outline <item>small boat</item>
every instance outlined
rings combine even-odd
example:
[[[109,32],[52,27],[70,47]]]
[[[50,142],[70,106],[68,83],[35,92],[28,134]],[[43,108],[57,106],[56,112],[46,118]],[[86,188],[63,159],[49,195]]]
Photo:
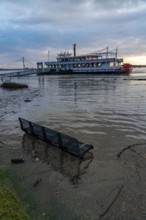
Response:
[[[76,44],[73,44],[73,56],[71,53],[67,52],[62,52],[57,55],[57,61],[39,62],[37,64],[38,75],[41,74],[89,74],[93,73],[98,74],[130,74],[132,71],[132,65],[127,63],[123,64],[123,58],[118,58],[118,51],[117,49],[113,50],[109,50],[109,48],[108,47],[99,51],[93,53],[82,55],[76,55]]]

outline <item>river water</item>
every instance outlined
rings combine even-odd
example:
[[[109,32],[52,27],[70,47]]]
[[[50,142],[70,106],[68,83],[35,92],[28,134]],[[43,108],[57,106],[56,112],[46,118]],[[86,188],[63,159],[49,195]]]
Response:
[[[0,79],[21,83],[25,83],[29,85],[28,89],[13,91],[8,91],[0,88],[0,165],[6,167],[18,194],[23,201],[32,219],[70,220],[75,219],[91,220],[100,219],[146,219],[146,210],[145,206],[146,198],[146,149],[146,71],[134,73],[130,76],[84,75],[64,75],[38,76],[34,75],[25,77],[16,78]],[[18,118],[21,117],[44,126],[51,128],[74,137],[83,142],[92,144],[94,149],[87,153],[83,160],[79,159],[52,146],[50,146],[28,135],[21,131]],[[23,156],[25,163],[18,165],[11,165],[11,158],[21,158]],[[40,161],[33,161],[32,154],[32,150],[37,150]],[[119,158],[117,155],[127,146],[131,146],[121,153]]]

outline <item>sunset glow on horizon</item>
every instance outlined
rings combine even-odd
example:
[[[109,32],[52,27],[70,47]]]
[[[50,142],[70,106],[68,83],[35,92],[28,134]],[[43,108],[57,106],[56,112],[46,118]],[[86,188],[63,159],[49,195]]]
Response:
[[[128,57],[125,57],[124,61],[125,63],[129,63],[135,65],[146,65],[146,56],[132,56]]]

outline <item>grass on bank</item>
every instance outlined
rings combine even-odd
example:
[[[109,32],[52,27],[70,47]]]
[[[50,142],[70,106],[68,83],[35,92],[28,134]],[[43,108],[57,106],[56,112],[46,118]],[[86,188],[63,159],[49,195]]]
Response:
[[[25,210],[23,206],[17,197],[14,190],[13,189],[7,179],[4,173],[0,170],[0,219],[3,220],[30,220],[30,219]]]
[[[21,84],[13,82],[6,82],[2,84],[1,85],[2,88],[11,89],[19,89],[28,88],[28,85],[24,84]]]

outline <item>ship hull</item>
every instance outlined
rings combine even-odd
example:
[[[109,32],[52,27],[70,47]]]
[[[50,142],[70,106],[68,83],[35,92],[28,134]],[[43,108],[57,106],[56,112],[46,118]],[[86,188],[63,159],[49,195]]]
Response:
[[[109,70],[108,72],[108,70],[104,71],[73,71],[69,70],[65,71],[66,70],[63,70],[59,71],[51,71],[39,72],[38,75],[69,75],[67,74],[71,75],[69,74],[74,75],[79,75],[83,74],[87,75],[88,74],[103,75],[127,75],[130,73],[121,70],[113,71]]]

